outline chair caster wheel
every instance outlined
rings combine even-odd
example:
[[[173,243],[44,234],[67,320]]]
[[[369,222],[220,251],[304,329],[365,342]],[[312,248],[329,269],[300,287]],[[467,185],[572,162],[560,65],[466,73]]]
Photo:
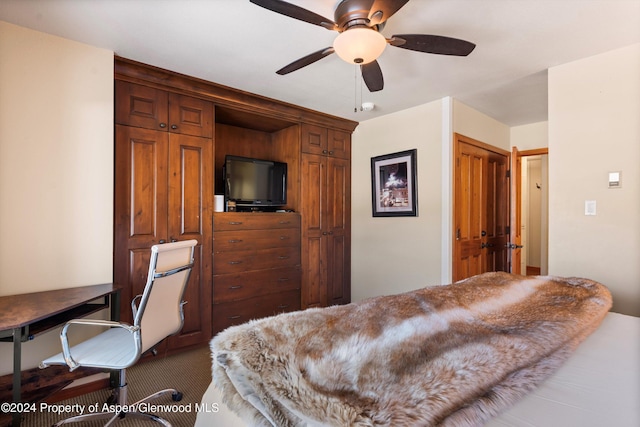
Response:
[[[181,401],[183,397],[183,393],[179,392],[176,392],[172,393],[172,400],[176,402]]]

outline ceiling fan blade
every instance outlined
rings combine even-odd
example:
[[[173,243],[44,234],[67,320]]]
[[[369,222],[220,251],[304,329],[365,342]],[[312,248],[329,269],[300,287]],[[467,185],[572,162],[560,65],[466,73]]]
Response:
[[[284,75],[290,73],[313,63],[333,53],[334,51],[333,47],[330,47],[320,50],[301,58],[275,72],[280,75]]]
[[[391,45],[405,49],[428,53],[436,54],[460,56],[468,56],[474,49],[476,44],[463,40],[442,36],[418,34],[402,34],[392,36],[390,43]]]
[[[382,24],[406,4],[410,0],[375,0],[370,10],[369,16],[370,24],[371,26],[375,25]]]
[[[250,0],[250,2],[267,9],[283,15],[332,30],[337,30],[337,26],[333,21],[315,13],[290,3],[280,0]]]
[[[365,64],[361,65],[361,70],[363,79],[366,85],[370,92],[374,92],[382,90],[384,86],[384,81],[382,71],[377,61],[373,60],[375,61]]]

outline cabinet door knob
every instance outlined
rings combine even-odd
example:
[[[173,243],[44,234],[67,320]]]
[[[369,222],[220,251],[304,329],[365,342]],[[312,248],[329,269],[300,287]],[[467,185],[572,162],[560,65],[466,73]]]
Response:
[[[166,126],[166,123],[160,123],[159,126],[161,128],[166,128],[167,124]]]
[[[163,239],[161,239],[160,241],[159,239],[159,244],[163,244],[167,242]]]
[[[172,126],[171,124],[171,129],[175,130],[179,127],[177,125],[173,124]]]

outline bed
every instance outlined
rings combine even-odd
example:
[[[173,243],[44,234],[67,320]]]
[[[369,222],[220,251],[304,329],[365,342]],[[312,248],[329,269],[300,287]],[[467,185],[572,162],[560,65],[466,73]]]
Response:
[[[290,313],[233,327],[215,337],[211,344],[214,380],[203,396],[201,408],[214,409],[198,412],[196,426],[381,425],[559,427],[639,426],[640,422],[640,318],[608,312],[612,303],[606,287],[586,279],[526,278],[493,272],[448,286],[440,286],[394,296],[380,297],[344,306]],[[391,325],[396,326],[383,340],[371,339]],[[429,330],[427,341],[414,341],[416,334],[424,337],[422,326]],[[325,352],[334,354],[330,364],[322,364]],[[440,354],[424,362],[417,354]],[[396,406],[400,402],[412,401],[408,408]],[[364,381],[374,373],[377,377],[369,384]],[[358,406],[358,415],[346,412]],[[449,369],[455,376],[442,377]],[[349,331],[344,322],[360,332]],[[333,338],[323,341],[325,331]],[[399,365],[394,358],[403,357]]]

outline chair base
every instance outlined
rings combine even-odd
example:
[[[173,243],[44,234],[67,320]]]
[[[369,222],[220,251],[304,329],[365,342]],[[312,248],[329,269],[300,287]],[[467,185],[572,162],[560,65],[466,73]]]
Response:
[[[170,422],[156,415],[142,412],[112,413],[106,412],[104,413],[95,413],[79,415],[65,419],[55,424],[54,427],[79,422],[87,422],[95,420],[110,419],[103,425],[106,427],[112,425],[121,419],[128,418],[139,418],[154,421],[166,427],[172,427]]]
[[[171,394],[172,400],[176,402],[181,400],[183,396],[182,393],[174,389],[164,389],[148,396],[132,404],[127,404],[127,384],[125,380],[125,370],[119,371],[119,383],[106,403],[111,406],[114,405],[119,409],[121,408],[125,409],[117,412],[99,412],[74,416],[60,421],[53,425],[53,427],[74,423],[96,420],[108,419],[104,426],[110,426],[122,419],[128,418],[133,418],[144,419],[156,422],[166,427],[172,427],[171,423],[157,415],[134,410],[142,404],[168,394]]]

